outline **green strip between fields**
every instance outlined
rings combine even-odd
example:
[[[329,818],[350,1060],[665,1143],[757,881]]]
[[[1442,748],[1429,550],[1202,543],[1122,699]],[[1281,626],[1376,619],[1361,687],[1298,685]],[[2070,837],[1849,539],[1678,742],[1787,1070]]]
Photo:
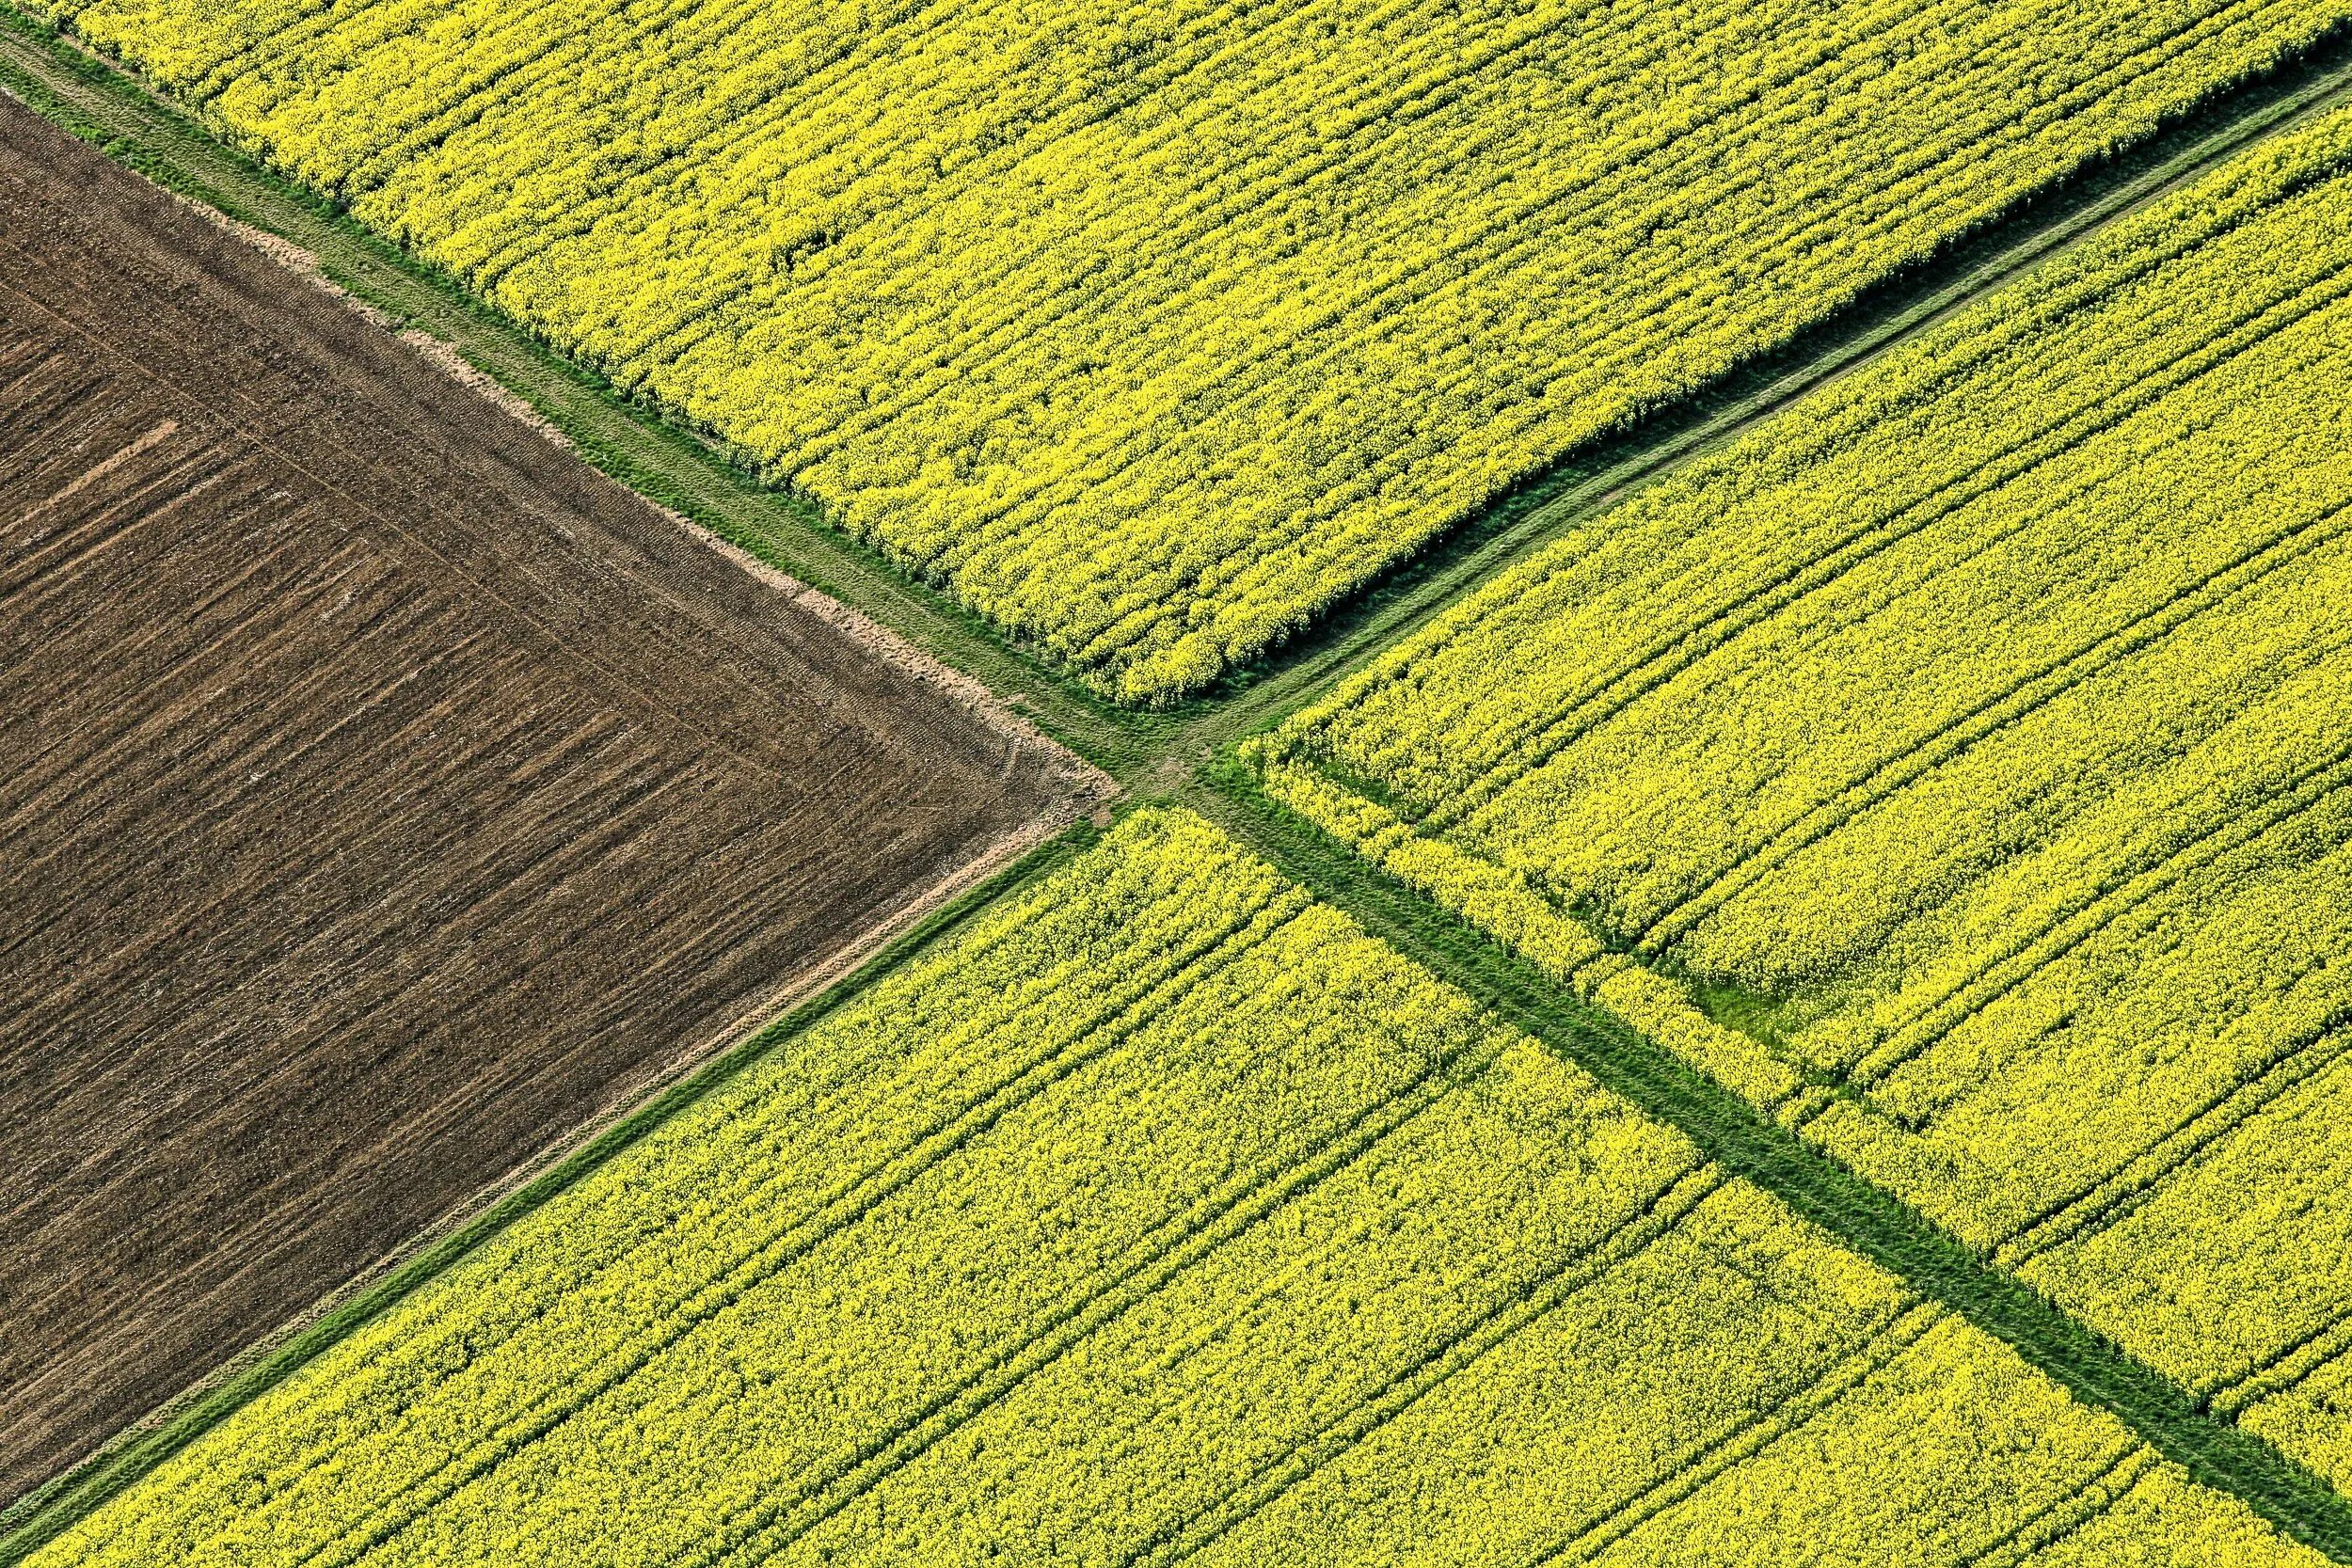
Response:
[[[550,421],[600,470],[865,614],[982,683],[1132,791],[1164,794],[1221,746],[1305,705],[1535,546],[1873,358],[2256,140],[2279,134],[2352,91],[2352,24],[2075,176],[2030,193],[1928,261],[1883,280],[1793,340],[1554,464],[1315,619],[1304,632],[1229,674],[1209,693],[1159,711],[1119,706],[1011,641],[993,625],[828,523],[814,502],[760,484],[707,438],[565,358],[452,277],[377,235],[339,208],[220,140],[214,130],[16,6],[0,0],[0,83],[41,114],[156,182],[310,252],[326,277],[363,301],[441,340]]]
[[[456,348],[466,360],[537,410],[600,471],[875,620],[1006,698],[1057,739],[1123,782],[1154,755],[1175,725],[1170,715],[1121,709],[1008,642],[990,624],[829,523],[812,502],[759,483],[702,435],[667,421],[659,409],[628,399],[602,376],[565,358],[451,277],[378,236],[346,212],[267,169],[128,74],[83,53],[56,30],[0,0],[0,85],[45,118],[159,184],[308,251],[326,277],[365,303]]]
[[[2234,1495],[2285,1534],[2339,1562],[2352,1562],[2352,1505],[2324,1480],[2256,1435],[2211,1413],[2189,1394],[2010,1275],[1992,1266],[1931,1220],[1803,1141],[1663,1046],[1659,1045],[1266,797],[1248,767],[1230,755],[1219,759],[1183,799],[1280,871],[1652,1117],[1679,1130],[1722,1167],[1763,1189],[1918,1293],[1954,1310],[2092,1407],[2108,1412],[2207,1487]]]
[[[2087,1403],[2111,1412],[2203,1483],[2237,1496],[2280,1529],[2339,1561],[2352,1562],[2352,1507],[2325,1481],[2195,1401],[1884,1192],[1812,1149],[1673,1055],[1265,799],[1230,754],[1192,776],[1216,750],[1296,710],[1530,549],[2006,282],[2220,160],[2321,112],[2352,89],[2352,29],[2060,187],[2041,192],[1935,261],[1881,287],[1795,343],[1535,479],[1202,698],[1161,713],[1119,708],[1009,643],[994,627],[828,525],[813,505],[755,483],[704,440],[563,358],[455,282],[238,151],[122,73],[85,55],[45,24],[0,0],[0,87],[152,180],[303,247],[339,286],[441,340],[547,417],[602,471],[862,611],[1004,696],[1138,797],[1182,800],[1324,898],[1862,1253],[2004,1341]],[[641,1104],[521,1187],[288,1338],[239,1360],[86,1462],[0,1511],[0,1568],[13,1565],[264,1390],[766,1051],[806,1028],[973,913],[1061,863],[1095,835],[1082,825],[967,894],[876,954],[851,975]]]

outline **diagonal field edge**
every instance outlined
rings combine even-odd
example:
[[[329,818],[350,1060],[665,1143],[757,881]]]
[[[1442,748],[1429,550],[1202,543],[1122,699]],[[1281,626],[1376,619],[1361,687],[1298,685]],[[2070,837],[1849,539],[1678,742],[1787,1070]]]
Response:
[[[2126,146],[2028,192],[1772,349],[1537,470],[1408,558],[1321,610],[1276,647],[1230,670],[1210,690],[1160,709],[1117,705],[882,553],[828,523],[814,501],[760,483],[738,463],[732,449],[564,356],[448,275],[376,234],[338,207],[228,144],[188,112],[27,12],[23,0],[0,0],[0,87],[154,181],[310,250],[331,281],[405,323],[421,325],[555,425],[592,465],[803,581],[848,604],[1018,705],[1040,727],[1130,788],[1164,793],[1219,745],[1308,702],[1544,542],[1925,329],[2249,145],[2304,122],[2352,89],[2352,22],[2337,27],[2241,81],[2225,85]]]
[[[326,280],[404,325],[422,328],[553,424],[592,467],[801,581],[851,607],[1017,705],[1048,734],[1116,777],[1129,777],[1172,727],[1169,714],[1120,709],[1012,643],[986,620],[826,520],[812,501],[757,482],[723,444],[625,393],[595,371],[567,358],[446,274],[368,229],[341,208],[266,167],[134,76],[85,52],[14,0],[0,0],[0,90],[153,182],[310,253]]]
[[[1909,341],[2256,144],[2306,124],[2352,93],[2352,23],[2345,23],[2256,75],[2218,89],[2145,135],[2051,183],[2031,189],[1918,261],[1874,282],[1811,326],[1533,472],[1406,560],[1320,610],[1306,629],[1230,672],[1200,703],[1223,719],[1192,725],[1211,740],[1193,759],[1246,732],[1258,718],[1301,707],[1546,542]]]
[[[776,492],[761,490],[697,440],[532,341],[517,327],[333,208],[262,168],[124,75],[87,58],[8,0],[0,0],[0,87],[158,182],[292,239],[331,237],[328,276],[366,300],[429,327],[565,431],[592,465],[866,613],[1025,707],[1041,726],[1141,794],[1174,792],[1318,893],[1862,1251],[2010,1343],[2087,1402],[2114,1412],[2207,1484],[2234,1493],[2288,1533],[2341,1561],[2352,1561],[2352,1510],[2325,1481],[2224,1421],[1888,1196],[1810,1150],[1682,1063],[1232,780],[1232,794],[1184,783],[1186,768],[1213,747],[1299,707],[1545,539],[2068,247],[2129,209],[2314,114],[2352,85],[2352,31],[2344,29],[2143,141],[2083,182],[2037,192],[1963,247],[1990,261],[1946,261],[1900,281],[1880,317],[1840,312],[1842,335],[1767,357],[1769,388],[1702,389],[1661,426],[1632,429],[1599,454],[1575,455],[1323,616],[1303,635],[1186,708],[1158,713],[1113,708],[1007,643],[999,633]],[[0,1568],[13,1564],[259,1393],[749,1060],[812,1022],[957,923],[1066,857],[1075,840],[1066,835],[961,898],[818,997],[641,1104],[545,1173],[296,1334],[207,1379],[154,1424],[132,1430],[83,1465],[0,1511]]]
[[[2234,1496],[2285,1534],[2339,1562],[2352,1562],[2352,1504],[2321,1478],[2262,1439],[2213,1413],[2169,1379],[2135,1358],[1888,1193],[1810,1147],[1669,1051],[1602,1010],[1269,799],[1246,764],[1221,755],[1182,797],[1252,851],[1406,955],[1553,1050],[1644,1112],[1677,1129],[1722,1166],[1758,1186],[1930,1300],[1947,1305],[2093,1408],[2108,1412],[2204,1485]]]
[[[0,1510],[0,1568],[17,1565],[262,1394],[455,1264],[497,1232],[561,1195],[659,1125],[832,1014],[956,929],[1059,869],[1100,840],[1102,830],[1084,818],[940,908],[871,955],[849,974],[666,1085],[557,1159],[552,1164],[300,1329],[200,1382],[146,1423],[132,1428],[85,1461]]]

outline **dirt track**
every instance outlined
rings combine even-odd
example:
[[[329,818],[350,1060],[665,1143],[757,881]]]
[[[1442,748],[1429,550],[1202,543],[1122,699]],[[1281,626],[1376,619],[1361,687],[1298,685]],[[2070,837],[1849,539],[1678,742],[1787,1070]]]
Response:
[[[800,597],[776,592],[459,386],[356,312],[0,98],[0,1501],[20,1494],[642,1086],[870,943],[882,929],[1082,810],[1100,778],[959,694],[881,659]]]

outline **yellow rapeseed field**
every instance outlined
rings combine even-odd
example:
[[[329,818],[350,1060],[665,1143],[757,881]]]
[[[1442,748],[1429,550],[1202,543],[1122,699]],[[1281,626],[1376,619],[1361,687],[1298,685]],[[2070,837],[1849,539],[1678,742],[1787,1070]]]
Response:
[[[1256,751],[1278,797],[1625,1016],[2228,1414],[2352,1484],[2352,112],[2343,112],[2235,161],[1739,443],[1600,515],[1402,646]]]
[[[1136,1563],[1503,1562],[2316,1565],[2233,1499],[2207,1490],[1987,1338],[1891,1279],[1248,858],[1194,816],[1140,812],[1072,867],[996,909],[732,1077],[241,1410],[30,1560],[40,1568],[307,1564]]]
[[[1203,686],[1578,444],[1775,344],[1958,234],[2307,42],[2352,10],[2344,0],[1664,0],[1124,5],[1104,0],[838,7],[785,0],[46,0],[48,10],[193,103],[235,140],[336,199],[618,383],[717,436],[763,471],[1119,698],[1157,702]]]

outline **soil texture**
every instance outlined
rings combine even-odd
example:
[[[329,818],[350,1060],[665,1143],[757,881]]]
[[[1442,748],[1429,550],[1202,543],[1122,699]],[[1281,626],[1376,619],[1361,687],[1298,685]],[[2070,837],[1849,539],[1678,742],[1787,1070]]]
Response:
[[[250,1343],[293,1321],[696,1057],[844,969],[910,918],[1092,807],[1107,783],[987,703],[893,658],[805,592],[780,592],[459,383],[358,310],[0,97],[0,1501],[22,1495]]]

